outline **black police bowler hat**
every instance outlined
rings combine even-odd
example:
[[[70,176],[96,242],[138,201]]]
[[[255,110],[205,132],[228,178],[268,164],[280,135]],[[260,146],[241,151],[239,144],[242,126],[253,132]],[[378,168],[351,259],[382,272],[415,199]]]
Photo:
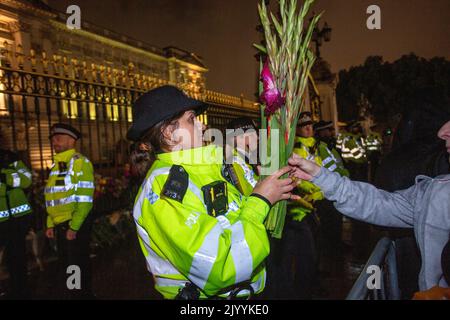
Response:
[[[306,125],[314,124],[313,119],[312,121],[312,116],[311,112],[306,112],[308,111],[300,113],[297,125],[299,127],[308,126]]]
[[[207,107],[204,102],[190,98],[182,91],[174,86],[166,85],[151,90],[145,93],[136,100],[133,106],[133,122],[127,133],[127,139],[134,141],[138,141],[146,131],[163,120],[166,120],[183,111],[194,109],[197,115],[202,113]]]

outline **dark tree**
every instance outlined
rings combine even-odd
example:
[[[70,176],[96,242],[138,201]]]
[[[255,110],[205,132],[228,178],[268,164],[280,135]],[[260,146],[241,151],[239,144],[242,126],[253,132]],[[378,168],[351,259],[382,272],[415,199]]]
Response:
[[[438,57],[427,60],[410,53],[391,63],[383,61],[381,56],[369,56],[363,65],[340,71],[339,76],[339,83],[337,87],[337,97],[338,111],[344,121],[358,118],[358,101],[363,93],[372,106],[372,111],[377,122],[388,122],[394,115],[399,114],[405,117],[412,113],[419,112],[424,108],[429,112],[436,114],[450,114],[450,61]]]

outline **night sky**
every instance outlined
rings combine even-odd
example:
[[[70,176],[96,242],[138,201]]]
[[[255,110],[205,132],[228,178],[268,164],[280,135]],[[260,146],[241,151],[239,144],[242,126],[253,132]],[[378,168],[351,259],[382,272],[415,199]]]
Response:
[[[260,41],[260,36],[254,28],[259,22],[257,11],[258,0],[58,0],[48,0],[49,5],[63,13],[70,4],[78,4],[81,9],[82,19],[159,47],[176,46],[194,52],[203,57],[206,65],[209,69],[207,76],[207,88],[233,95],[244,93],[246,98],[253,99],[257,86],[257,63],[254,58],[255,50],[251,45]],[[333,72],[363,63],[368,55],[382,55],[386,61],[391,61],[411,52],[426,58],[437,56],[443,56],[450,60],[450,0],[316,0],[313,10],[317,12],[325,10],[320,27],[326,20],[333,30],[330,42],[324,44],[321,48],[321,55],[331,64]],[[382,30],[370,30],[366,28],[367,6],[377,4],[381,8]]]

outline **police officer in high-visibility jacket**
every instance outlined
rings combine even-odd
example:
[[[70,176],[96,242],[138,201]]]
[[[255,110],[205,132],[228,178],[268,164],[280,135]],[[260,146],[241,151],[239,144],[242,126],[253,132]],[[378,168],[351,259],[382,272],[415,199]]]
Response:
[[[332,202],[324,199],[317,203],[317,212],[320,218],[320,228],[319,232],[321,244],[321,256],[326,257],[341,255],[344,244],[342,237],[342,229],[343,225],[342,216],[335,208]],[[322,165],[331,171],[339,173],[342,176],[349,177],[349,172],[344,166],[343,160],[336,148],[337,144],[334,127],[332,121],[324,121],[322,120],[315,124],[314,125],[315,138],[321,143],[325,144],[327,148],[322,148],[322,155],[320,155],[322,160]],[[327,156],[328,151],[331,151],[331,156]]]
[[[382,136],[375,130],[377,127],[377,123],[371,126],[370,130],[367,134],[365,140],[366,151],[368,160],[369,168],[369,180],[373,182],[375,175],[376,177],[376,172],[378,168],[381,156],[383,141]]]
[[[289,216],[286,220],[286,224],[282,241],[282,246],[284,250],[281,255],[283,256],[284,280],[279,282],[286,284],[292,283],[292,290],[280,298],[312,299],[313,289],[318,285],[317,271],[318,253],[316,243],[317,232],[318,228],[317,217],[315,210],[315,203],[324,198],[321,189],[308,181],[301,181],[297,187],[297,192],[301,195],[302,201],[292,201],[288,206],[288,212]],[[336,166],[331,154],[324,143],[317,142],[314,137],[312,113],[308,112],[302,112],[299,116],[296,131],[295,143],[293,152],[304,158],[314,161],[320,165],[323,165],[321,155],[329,159],[328,164],[334,170]],[[295,267],[293,271],[289,272],[293,265]]]
[[[320,143],[319,148],[319,154],[322,161],[322,165],[331,171],[336,171],[342,176],[349,176],[349,172],[345,169],[343,161],[337,149],[338,143],[335,136],[335,130],[332,121],[325,121],[321,120],[313,126],[316,140]]]
[[[153,276],[156,289],[167,299],[203,299],[213,297],[237,297],[260,293],[265,285],[265,272],[264,261],[269,253],[268,237],[263,223],[272,205],[282,199],[293,197],[290,192],[296,184],[290,179],[278,179],[291,168],[283,168],[256,185],[251,196],[243,196],[234,185],[223,176],[223,149],[214,145],[202,146],[202,125],[196,117],[206,106],[201,102],[188,97],[174,86],[163,86],[149,91],[137,99],[133,107],[133,123],[128,132],[128,138],[136,142],[131,158],[135,171],[146,176],[136,198],[133,213],[137,228],[139,240],[149,269]]]
[[[344,135],[343,141],[341,150],[343,159],[346,167],[349,171],[352,179],[360,181],[367,181],[367,156],[365,144],[365,141],[362,135],[362,128],[359,122],[354,121],[354,122],[349,123],[348,128],[349,132]]]
[[[348,124],[347,128],[347,132],[343,140],[342,155],[345,165],[349,172],[352,180],[362,181],[365,182],[369,180],[368,171],[368,163],[365,140],[363,136],[363,130],[361,124],[357,121],[353,121]],[[359,256],[363,254],[366,248],[363,244],[368,243],[364,241],[370,231],[369,225],[354,219],[351,219],[352,226],[351,231],[352,245],[354,246],[353,251]]]
[[[248,196],[250,195],[259,179],[257,164],[258,164],[258,134],[257,127],[253,119],[246,117],[239,117],[230,121],[227,126],[227,134],[232,134],[231,139],[227,140],[226,150],[227,154],[227,162],[231,171],[230,176],[235,179],[235,185],[243,195]],[[227,143],[232,141],[233,145]]]
[[[297,134],[294,147],[294,152],[302,157],[313,161],[331,171],[339,171],[343,169],[333,154],[328,148],[326,143],[315,138],[314,134],[312,116],[310,112],[302,112],[299,117],[297,128]],[[307,181],[301,181],[298,187],[303,199],[308,203],[304,204],[296,204],[294,208],[291,211],[294,220],[299,222],[303,220],[307,214],[313,211],[314,205],[315,202],[324,198],[320,188]]]
[[[377,132],[375,131],[370,131],[367,135],[365,139],[366,151],[369,155],[373,152],[377,152],[381,153],[381,150],[383,142],[381,135]],[[372,129],[376,126],[372,126],[371,129]]]
[[[10,276],[8,298],[19,299],[29,298],[28,287],[26,281],[27,270],[26,247],[26,236],[30,226],[29,218],[32,210],[24,190],[31,186],[32,180],[32,175],[30,171],[26,166],[19,158],[17,154],[7,150],[0,149],[0,245],[5,247],[4,255]]]
[[[361,136],[358,132],[359,122],[353,121],[347,125],[346,130],[340,133],[337,139],[337,145],[345,162],[345,163],[354,162],[360,163],[364,162],[365,154],[365,150],[362,145],[360,138]]]
[[[91,297],[91,267],[89,259],[89,245],[92,222],[90,212],[93,206],[94,182],[93,164],[84,156],[75,150],[76,141],[81,137],[80,132],[72,126],[62,123],[56,123],[51,128],[50,137],[53,149],[55,150],[54,161],[45,189],[45,199],[48,216],[46,235],[50,238],[56,237],[59,258],[63,276],[67,277],[67,272],[72,273],[76,271],[66,269],[71,265],[78,266],[81,273],[81,288],[76,288],[69,291],[69,297],[86,299]],[[64,289],[68,289],[65,281],[61,280]]]
[[[314,209],[314,202],[323,198],[321,190],[311,183],[301,181],[296,190],[302,198],[288,202],[288,210],[282,239],[275,239],[271,242],[273,250],[269,259],[270,298],[279,299],[312,299],[313,289],[317,283],[317,254],[314,231],[316,227],[315,218],[312,213]],[[294,151],[309,159],[317,159],[321,163],[313,133],[313,120],[310,112],[302,112],[299,116],[296,132],[297,136]],[[314,151],[309,149],[315,147]]]

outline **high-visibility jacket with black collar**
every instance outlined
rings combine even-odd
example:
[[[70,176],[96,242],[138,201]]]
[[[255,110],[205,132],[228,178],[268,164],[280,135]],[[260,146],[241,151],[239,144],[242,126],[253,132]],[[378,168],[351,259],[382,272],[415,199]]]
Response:
[[[310,182],[305,180],[301,180],[297,187],[303,200],[302,202],[291,202],[292,206],[289,212],[293,220],[298,221],[302,221],[306,216],[306,215],[314,210],[314,202],[323,199],[323,195],[319,187]],[[322,159],[319,154],[324,152],[319,150],[324,148],[327,149],[325,143],[320,143],[313,137],[306,138],[302,137],[296,137],[293,152],[303,158],[314,162],[320,166],[323,166]],[[334,165],[330,161],[329,166]]]
[[[47,227],[51,228],[64,222],[69,221],[69,226],[73,231],[78,231],[82,225],[85,219],[93,207],[94,179],[93,167],[90,161],[84,156],[76,152],[74,148],[66,151],[59,153],[54,156],[54,163],[49,176],[45,189],[45,200],[48,214],[47,223]]]
[[[259,176],[255,171],[252,166],[245,161],[245,157],[239,150],[235,149],[233,153],[233,167],[235,174],[236,172],[236,177],[238,181],[237,186],[239,190],[243,195],[248,196],[252,193],[254,188],[256,184],[259,180]]]
[[[333,140],[329,141],[319,139],[321,138],[316,138],[320,141],[319,150],[319,155],[322,160],[322,165],[330,171],[336,172],[343,176],[349,176],[349,173],[345,166],[340,154],[337,149],[337,143],[333,143]]]
[[[149,171],[136,197],[133,214],[137,227],[139,241],[146,260],[149,271],[153,274],[156,289],[166,298],[171,299],[175,298],[180,288],[184,287],[187,282],[191,282],[200,289],[200,299],[218,295],[227,296],[232,288],[243,283],[249,283],[255,293],[261,292],[265,285],[266,276],[264,262],[270,251],[267,233],[263,223],[270,209],[270,205],[264,198],[253,195],[247,197],[242,195],[234,185],[226,180],[223,175],[223,148],[211,145],[192,149],[159,154]],[[202,187],[217,182],[226,184],[228,209],[225,214],[214,216],[209,214]],[[169,179],[169,171],[174,167],[188,174],[187,186],[183,197],[176,200],[165,195],[164,188]],[[249,294],[244,290],[241,295]]]
[[[363,163],[367,162],[367,158],[364,139],[358,134],[346,133],[342,139],[341,151],[342,157],[346,162]]]
[[[0,223],[6,221],[10,218],[24,216],[32,212],[32,209],[23,190],[29,187],[32,182],[32,174],[22,161],[15,158],[13,161],[8,163],[1,168],[0,173],[2,175],[2,179],[0,183]],[[13,159],[16,155],[11,152],[4,150],[0,150],[3,153],[9,153]]]
[[[381,152],[382,145],[383,141],[381,135],[377,132],[370,131],[365,140],[366,146],[366,151],[369,155],[374,152]]]

